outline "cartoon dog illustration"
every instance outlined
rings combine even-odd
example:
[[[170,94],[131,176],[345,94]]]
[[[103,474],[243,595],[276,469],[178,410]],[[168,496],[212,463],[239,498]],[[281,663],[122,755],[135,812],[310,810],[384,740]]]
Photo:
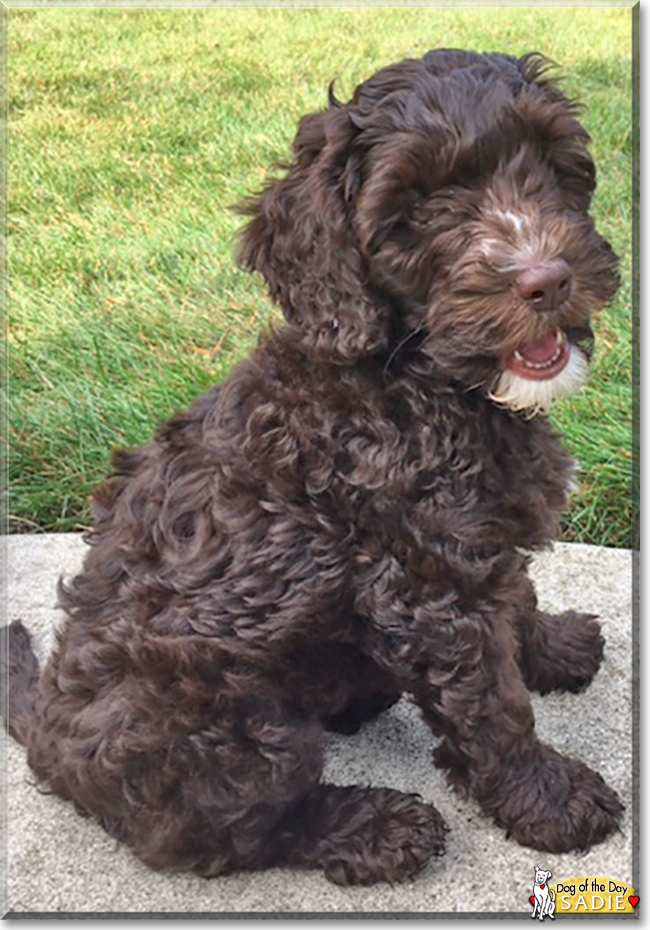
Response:
[[[534,919],[537,915],[540,921],[543,921],[545,915],[554,920],[555,902],[555,893],[549,889],[548,880],[552,875],[551,871],[542,870],[535,866],[535,879],[533,892],[534,896],[534,905],[531,917]]]

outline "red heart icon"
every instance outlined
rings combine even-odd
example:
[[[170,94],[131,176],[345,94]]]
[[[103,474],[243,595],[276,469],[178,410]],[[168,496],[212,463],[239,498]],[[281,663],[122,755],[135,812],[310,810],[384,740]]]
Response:
[[[529,899],[532,905],[533,904],[535,903],[535,900],[533,896],[530,896]]]
[[[633,908],[635,908],[639,901],[639,896],[635,895],[633,896],[629,896],[628,899]]]
[[[545,887],[545,884],[541,884],[540,887],[542,889],[546,888]]]

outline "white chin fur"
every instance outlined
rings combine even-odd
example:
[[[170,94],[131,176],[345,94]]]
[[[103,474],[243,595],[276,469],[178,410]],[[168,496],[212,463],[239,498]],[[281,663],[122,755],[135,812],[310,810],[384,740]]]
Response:
[[[571,346],[569,359],[564,369],[554,377],[546,380],[536,380],[524,378],[507,369],[501,375],[494,391],[489,393],[489,398],[516,411],[528,410],[531,415],[539,412],[547,413],[555,399],[578,391],[587,379],[589,367],[588,362],[582,351],[576,346]]]

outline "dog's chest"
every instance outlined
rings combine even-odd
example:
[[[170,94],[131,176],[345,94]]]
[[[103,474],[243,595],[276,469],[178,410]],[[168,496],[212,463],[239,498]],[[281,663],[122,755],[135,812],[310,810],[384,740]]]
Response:
[[[418,539],[451,535],[467,545],[532,546],[544,544],[556,529],[557,516],[567,504],[569,480],[574,464],[545,421],[525,421],[476,398],[433,398],[391,416],[378,417],[347,437],[341,450],[342,478],[359,503],[362,520],[364,513]]]

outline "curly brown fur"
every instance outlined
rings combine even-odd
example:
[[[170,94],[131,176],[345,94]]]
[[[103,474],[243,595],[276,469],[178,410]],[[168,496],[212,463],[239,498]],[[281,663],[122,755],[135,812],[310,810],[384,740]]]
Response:
[[[243,207],[250,219],[241,241],[240,261],[263,275],[288,320],[221,384],[160,430],[150,446],[116,456],[114,473],[94,499],[96,521],[83,571],[59,593],[68,618],[40,681],[23,626],[10,627],[10,724],[38,777],[158,869],[196,870],[205,876],[278,865],[320,868],[337,883],[409,879],[444,848],[445,825],[436,810],[416,797],[381,788],[343,788],[321,783],[323,727],[352,732],[406,691],[442,740],[435,757],[457,789],[467,792],[519,842],[552,852],[587,847],[616,829],[622,805],[597,774],[538,742],[527,688],[579,690],[590,682],[602,657],[602,638],[593,619],[571,612],[555,618],[538,611],[521,552],[549,544],[568,499],[573,464],[541,410],[558,391],[570,357],[582,372],[590,352],[592,316],[610,300],[617,288],[616,258],[587,215],[596,177],[576,108],[547,76],[544,59],[440,50],[384,69],[358,88],[351,101],[302,119],[286,173]]]

